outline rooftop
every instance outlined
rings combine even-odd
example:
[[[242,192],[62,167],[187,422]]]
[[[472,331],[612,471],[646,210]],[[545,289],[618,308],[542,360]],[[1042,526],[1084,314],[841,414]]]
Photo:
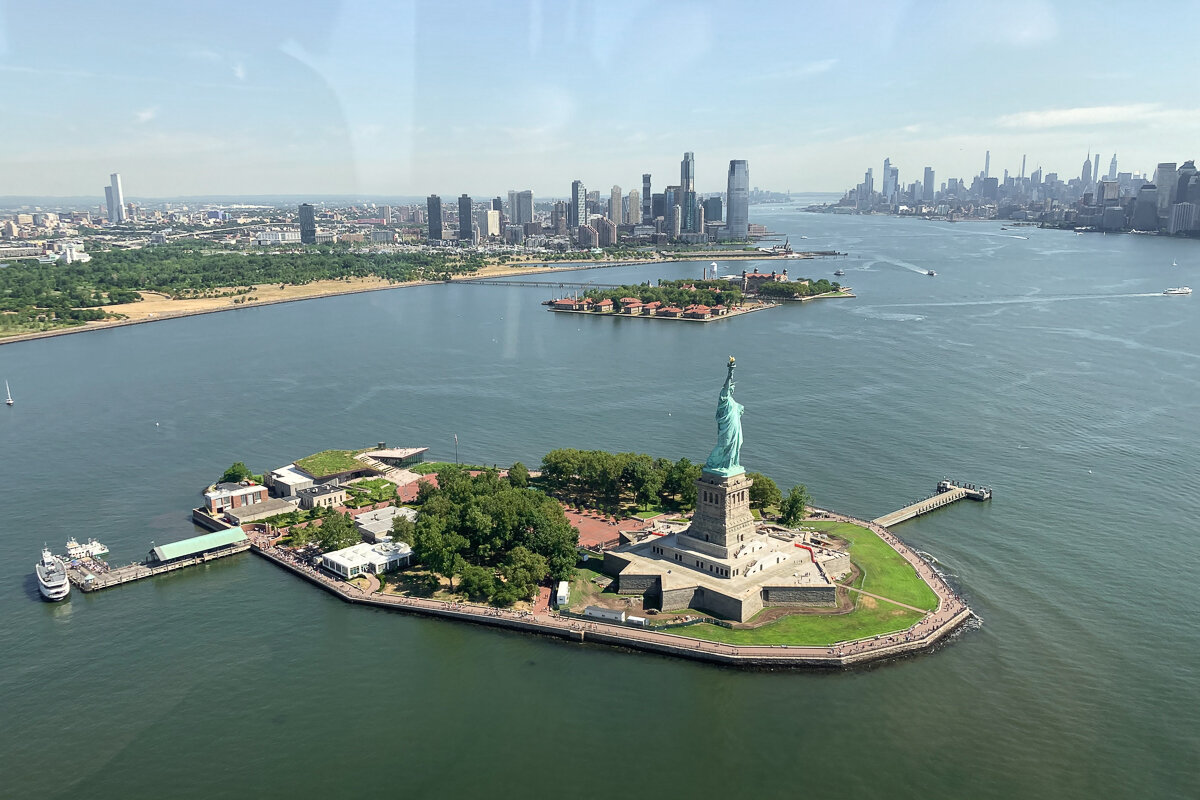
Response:
[[[167,561],[200,553],[246,540],[246,533],[239,527],[209,533],[154,547],[151,552],[158,561]]]

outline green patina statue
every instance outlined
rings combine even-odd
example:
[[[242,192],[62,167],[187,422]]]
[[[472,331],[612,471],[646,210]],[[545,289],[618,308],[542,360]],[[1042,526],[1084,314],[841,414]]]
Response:
[[[711,452],[704,466],[704,471],[711,474],[728,477],[744,473],[744,469],[740,464],[739,459],[742,442],[741,417],[745,408],[733,399],[735,384],[733,380],[735,365],[735,358],[730,355],[727,376],[719,397],[716,415],[718,430],[717,444]]]

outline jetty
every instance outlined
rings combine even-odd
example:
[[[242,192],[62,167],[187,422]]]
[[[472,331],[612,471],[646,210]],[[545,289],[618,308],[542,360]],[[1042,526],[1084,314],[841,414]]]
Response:
[[[971,483],[960,482],[945,478],[937,484],[936,493],[922,500],[873,520],[874,524],[887,528],[948,505],[964,498],[980,501],[990,500],[992,496],[992,489]]]
[[[67,561],[67,575],[71,583],[84,592],[98,591],[233,555],[250,549],[251,543],[242,528],[231,528],[151,548],[146,559],[119,567],[110,567],[100,560],[88,558]]]

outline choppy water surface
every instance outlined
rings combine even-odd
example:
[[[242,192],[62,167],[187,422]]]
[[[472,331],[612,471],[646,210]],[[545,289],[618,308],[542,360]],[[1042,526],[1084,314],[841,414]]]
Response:
[[[233,312],[0,347],[0,377],[9,378],[19,404],[0,411],[4,519],[0,534],[0,775],[10,796],[164,797],[321,796],[396,786],[410,797],[605,792],[668,796],[1065,797],[1192,796],[1200,734],[1197,471],[1200,467],[1200,299],[1161,296],[1164,287],[1200,283],[1200,246],[1150,237],[1090,236],[1000,226],[821,216],[756,206],[755,220],[792,235],[793,245],[849,251],[846,261],[788,262],[789,272],[818,276],[842,266],[859,299],[791,306],[707,326],[546,314],[539,289],[436,285]],[[729,353],[739,358],[739,400],[746,405],[744,463],[787,484],[805,482],[820,503],[874,517],[926,494],[944,474],[994,486],[990,505],[963,503],[898,528],[903,538],[938,558],[985,623],[932,655],[850,673],[742,672],[347,607],[249,555],[53,606],[37,602],[31,568],[42,543],[97,536],[122,560],[192,532],[185,515],[201,487],[235,459],[266,469],[319,449],[376,443],[431,445],[434,457],[452,457],[455,432],[465,461],[534,463],[553,446],[597,447],[703,459],[712,443],[712,409]],[[699,264],[579,272],[596,283],[700,275]]]

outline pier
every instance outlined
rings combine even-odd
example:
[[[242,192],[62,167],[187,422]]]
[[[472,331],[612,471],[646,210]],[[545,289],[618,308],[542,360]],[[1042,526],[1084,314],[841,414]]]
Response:
[[[482,279],[455,279],[452,283],[459,284],[514,287],[556,288],[585,289],[620,289],[622,285],[612,284],[604,284],[592,282],[575,282],[520,280],[499,278],[495,279],[480,278]]]
[[[873,523],[887,528],[940,508],[962,499],[967,498],[979,501],[990,500],[992,495],[992,489],[970,483],[960,482],[944,479],[938,483],[936,493],[929,497],[874,520]]]
[[[148,561],[137,562],[98,573],[83,566],[68,566],[67,571],[69,581],[83,592],[98,591],[142,579],[147,578],[243,552],[250,548],[249,539],[241,542],[193,556],[164,563],[155,563]]]

